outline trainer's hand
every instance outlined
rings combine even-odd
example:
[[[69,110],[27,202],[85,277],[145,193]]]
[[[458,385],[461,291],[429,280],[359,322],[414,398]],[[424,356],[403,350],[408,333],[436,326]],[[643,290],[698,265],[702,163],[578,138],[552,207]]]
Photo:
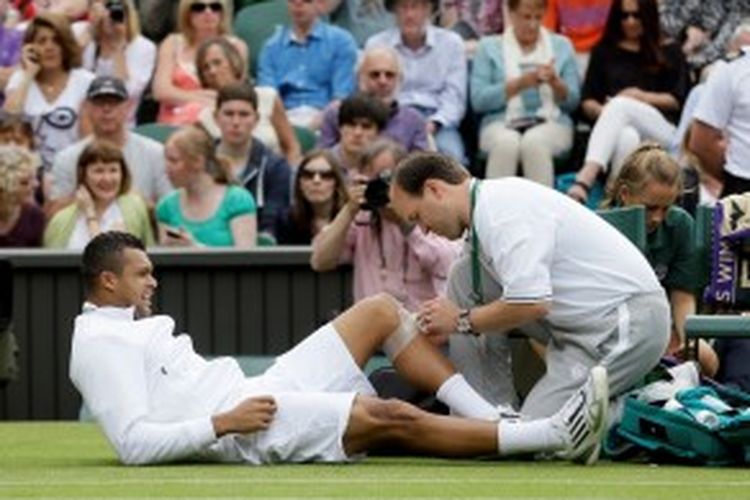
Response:
[[[446,343],[450,334],[455,332],[460,309],[458,306],[448,299],[443,297],[440,297],[424,302],[420,307],[417,317],[417,321],[420,329],[430,342],[438,346],[442,345]]]
[[[270,425],[277,409],[275,401],[272,396],[260,396],[245,399],[230,411],[212,417],[215,433],[217,437],[230,433],[246,434],[267,429]]]

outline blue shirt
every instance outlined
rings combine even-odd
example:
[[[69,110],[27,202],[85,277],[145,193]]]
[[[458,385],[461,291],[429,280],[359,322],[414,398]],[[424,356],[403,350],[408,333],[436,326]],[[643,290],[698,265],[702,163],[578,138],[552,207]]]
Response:
[[[426,111],[425,116],[428,120],[437,122],[446,127],[457,127],[465,114],[467,97],[467,61],[465,55],[463,42],[459,35],[449,30],[432,26],[427,26],[425,44],[417,50],[413,50],[404,44],[399,29],[392,29],[375,35],[366,42],[366,48],[377,46],[387,46],[393,48],[401,57],[404,68],[404,78],[398,98],[400,104],[414,107]]]
[[[277,89],[286,108],[291,109],[306,105],[322,109],[332,100],[345,98],[353,92],[355,87],[354,71],[357,57],[357,47],[352,35],[340,28],[318,21],[304,42],[297,41],[291,28],[287,26],[278,28],[274,34],[264,45],[260,53],[258,69],[258,84],[262,86],[271,86]]]

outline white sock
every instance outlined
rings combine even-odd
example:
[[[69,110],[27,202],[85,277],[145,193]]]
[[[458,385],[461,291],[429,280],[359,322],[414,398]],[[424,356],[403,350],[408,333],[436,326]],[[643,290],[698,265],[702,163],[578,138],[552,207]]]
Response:
[[[498,414],[497,409],[484,399],[472,388],[461,374],[456,373],[443,382],[436,393],[437,399],[448,406],[453,412],[462,417],[489,420],[497,420]]]
[[[553,418],[545,418],[540,420],[526,421],[511,419],[503,419],[498,424],[498,445],[500,456],[523,453],[552,452],[564,449],[567,443],[565,432],[554,425]]]

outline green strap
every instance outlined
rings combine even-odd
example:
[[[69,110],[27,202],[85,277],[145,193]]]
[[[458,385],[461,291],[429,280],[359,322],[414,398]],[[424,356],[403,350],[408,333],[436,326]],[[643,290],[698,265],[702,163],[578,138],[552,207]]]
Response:
[[[476,230],[474,226],[474,218],[473,214],[480,186],[480,180],[474,178],[470,193],[470,222],[471,250],[472,284],[474,302],[480,305],[484,303],[481,279],[481,270],[479,256],[479,242]]]

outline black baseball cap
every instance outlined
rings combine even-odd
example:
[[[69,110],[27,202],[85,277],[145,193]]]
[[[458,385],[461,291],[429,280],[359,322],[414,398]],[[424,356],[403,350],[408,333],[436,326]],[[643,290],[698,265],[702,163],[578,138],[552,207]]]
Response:
[[[127,100],[129,97],[127,90],[123,81],[118,78],[110,76],[99,76],[92,81],[87,92],[87,99],[93,99],[97,97],[109,96],[118,98],[122,100]]]

